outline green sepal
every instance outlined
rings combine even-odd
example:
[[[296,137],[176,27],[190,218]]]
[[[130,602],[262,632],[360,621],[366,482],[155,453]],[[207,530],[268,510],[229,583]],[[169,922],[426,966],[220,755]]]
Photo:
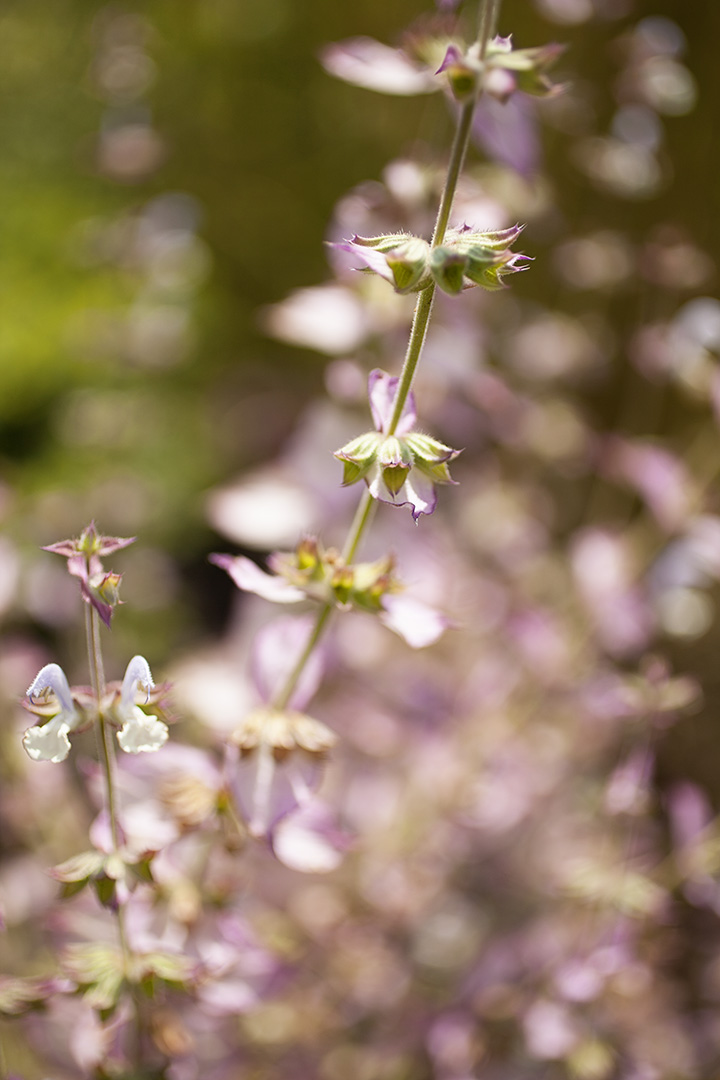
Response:
[[[386,254],[391,251],[410,241],[418,240],[422,243],[427,243],[407,233],[395,233],[391,234],[385,234],[375,237],[362,237],[354,234],[350,243],[364,247],[368,247]]]
[[[155,880],[152,871],[152,860],[154,856],[151,854],[145,856],[137,862],[128,867],[129,871],[141,881],[148,884],[154,884]]]
[[[24,978],[20,977],[0,976],[0,1016],[17,1016],[31,1009],[42,1005],[53,991],[49,987],[48,980],[35,977]]]
[[[416,237],[410,237],[401,244],[386,253],[386,261],[393,275],[395,289],[398,293],[403,294],[415,291],[419,291],[431,284],[431,277],[428,271],[428,259],[431,249],[426,241]]]
[[[65,973],[83,989],[83,996],[88,1005],[99,1010],[112,1010],[117,1006],[125,979],[124,963],[121,951],[111,946],[81,943],[68,946],[60,960]]]
[[[386,467],[382,470],[384,485],[393,496],[398,494],[406,480],[409,470],[409,466],[400,464]]]
[[[430,465],[451,460],[458,455],[459,451],[453,449],[430,436],[417,432],[412,432],[404,437],[405,442],[412,452],[416,465]]]
[[[194,974],[194,965],[187,957],[173,953],[151,952],[136,958],[136,962],[139,968],[137,973],[140,982],[149,979],[156,979],[170,986],[186,989]]]
[[[93,884],[98,900],[103,907],[112,908],[116,907],[116,881],[109,877],[105,876],[101,876],[93,879]]]
[[[79,854],[54,867],[50,871],[51,875],[59,881],[67,884],[80,882],[85,883],[92,875],[102,871],[106,858],[106,854],[94,850],[90,850]]]
[[[331,587],[335,598],[338,603],[344,606],[349,602],[354,586],[354,573],[351,567],[344,566],[336,569],[331,579]]]
[[[433,249],[430,259],[430,270],[438,286],[445,292],[451,295],[457,295],[462,291],[464,284],[464,274],[467,262],[467,256],[458,250],[448,246],[442,245]]]
[[[380,433],[372,431],[359,436],[352,440],[342,448],[335,452],[334,456],[343,462],[344,470],[342,486],[348,486],[365,477],[374,463],[382,437]]]
[[[488,291],[497,291],[507,288],[502,279],[502,268],[504,261],[485,262],[477,259],[469,258],[466,273],[467,278],[474,284],[479,286]]]

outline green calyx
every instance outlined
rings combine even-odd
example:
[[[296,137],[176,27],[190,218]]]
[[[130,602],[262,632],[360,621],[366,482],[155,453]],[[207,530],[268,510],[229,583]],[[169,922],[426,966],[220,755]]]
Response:
[[[364,478],[375,462],[382,438],[380,432],[372,431],[359,436],[334,453],[335,457],[343,463],[343,486],[349,486]]]

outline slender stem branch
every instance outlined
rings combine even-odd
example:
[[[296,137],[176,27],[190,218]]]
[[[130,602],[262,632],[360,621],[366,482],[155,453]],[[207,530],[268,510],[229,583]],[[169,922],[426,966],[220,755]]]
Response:
[[[435,286],[431,285],[419,293],[414,315],[407,349],[394,402],[392,417],[386,433],[389,437],[394,434],[402,414],[414,377],[415,371],[421,355],[433,305]]]
[[[333,603],[326,603],[321,607],[307,642],[302,652],[281,688],[272,700],[272,707],[280,710],[286,707],[309,658],[323,633],[334,607]],[[345,563],[351,563],[360,541],[373,516],[376,506],[375,502],[366,488],[358,505],[342,554]]]
[[[477,42],[480,52],[480,60],[484,60],[489,42],[495,35],[501,0],[483,0],[480,10]]]
[[[432,248],[440,246],[444,240],[450,217],[459,179],[469,145],[475,108],[482,88],[479,79],[475,94],[461,109],[450,154],[450,158],[431,243]],[[433,304],[435,286],[431,285],[420,293],[414,314],[409,341],[394,403],[393,412],[387,434],[394,435],[406,402],[422,351]],[[480,23],[477,44],[482,61],[485,56],[488,43],[493,33],[500,6],[500,0],[482,0],[480,11]]]
[[[116,856],[121,848],[114,777],[115,762],[112,738],[103,710],[102,703],[106,693],[106,684],[100,636],[100,622],[96,609],[90,604],[86,604],[86,631],[91,682],[97,704],[97,726],[96,730],[99,756],[104,771],[106,806],[110,824],[112,851]],[[118,904],[115,909],[120,947],[122,952],[125,975],[130,987],[135,1017],[135,1047],[133,1053],[137,1067],[142,1064],[143,1019],[142,1010],[137,998],[137,991],[133,980],[132,953],[128,941],[122,904]]]
[[[320,638],[331,613],[334,605],[326,603],[321,608],[304,649],[280,690],[272,700],[271,706],[276,709],[281,710],[286,707],[308,660]]]
[[[366,487],[359,502],[359,503],[342,552],[342,558],[346,564],[350,564],[353,560],[361,539],[366,529],[369,525],[376,509],[377,504]]]
[[[104,773],[107,810],[110,824],[113,852],[117,853],[119,846],[119,838],[117,818],[117,807],[114,780],[114,750],[101,704],[107,690],[101,649],[99,619],[96,611],[90,604],[86,604],[86,627],[91,681],[98,708],[98,726],[97,730],[99,754]]]
[[[432,248],[441,245],[445,236],[459,179],[469,144],[475,107],[481,90],[480,80],[476,93],[461,109],[451,150],[449,163],[431,243]],[[386,434],[394,435],[401,417],[421,355],[433,306],[435,286],[431,285],[419,293],[413,317],[407,348],[395,398],[392,416]],[[272,707],[282,709],[286,707],[309,658],[323,633],[334,607],[330,602],[321,607],[304,649],[284,683],[272,701]],[[362,537],[370,522],[376,503],[365,489],[358,506],[342,552],[345,563],[352,562]],[[484,59],[489,41],[494,32],[501,0],[481,0],[479,26],[477,45],[480,59]]]

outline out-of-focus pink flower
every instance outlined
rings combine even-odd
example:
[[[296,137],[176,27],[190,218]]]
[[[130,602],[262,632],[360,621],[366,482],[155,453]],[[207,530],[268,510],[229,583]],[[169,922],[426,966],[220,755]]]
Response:
[[[631,485],[644,499],[661,527],[670,533],[676,531],[686,524],[694,498],[693,483],[683,463],[673,454],[661,447],[621,438],[616,436],[603,442],[599,466],[606,475]]]
[[[369,37],[357,37],[326,46],[322,51],[320,57],[322,64],[329,73],[346,82],[382,93],[404,96],[436,92],[440,87],[431,70],[415,63],[403,52],[385,45]]]
[[[272,835],[273,852],[282,863],[292,869],[307,873],[326,873],[336,869],[341,865],[345,853],[351,842],[349,835],[339,828],[331,808],[317,799],[313,799],[292,814],[280,821]]]
[[[209,560],[226,571],[238,587],[276,603],[295,603],[307,598],[322,603],[336,604],[342,608],[352,607],[378,615],[381,622],[404,639],[412,648],[422,648],[435,642],[450,624],[449,619],[436,609],[400,591],[402,587],[392,574],[393,562],[391,556],[373,563],[345,564],[339,554],[333,550],[325,552],[315,540],[307,537],[298,547],[295,553],[274,553],[269,560],[277,573],[267,574],[246,556],[212,555]]]
[[[308,803],[321,782],[326,757],[336,740],[334,733],[322,723],[309,716],[288,710],[260,708],[247,715],[232,734],[228,756],[228,776],[230,788],[251,834],[257,837],[269,835],[279,821],[297,807],[302,807]]]
[[[619,536],[603,529],[587,529],[575,537],[571,553],[572,566],[580,592],[595,623],[595,628],[602,645],[611,655],[624,656],[637,652],[647,644],[652,630],[653,620],[646,598],[635,580],[631,555],[626,542]]]

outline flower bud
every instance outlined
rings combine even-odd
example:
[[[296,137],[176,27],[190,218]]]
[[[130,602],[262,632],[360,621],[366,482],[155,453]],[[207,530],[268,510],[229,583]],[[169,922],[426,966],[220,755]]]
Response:
[[[377,454],[377,460],[382,470],[383,480],[387,488],[394,496],[400,491],[406,479],[413,462],[412,456],[404,442],[394,436],[389,436],[383,442]]]
[[[331,578],[331,586],[336,600],[342,605],[348,604],[351,598],[354,586],[354,576],[352,568],[347,566],[337,567]]]
[[[447,50],[442,64],[435,74],[446,73],[451,90],[456,100],[462,103],[472,100],[477,91],[482,66],[478,58],[469,53],[465,54],[455,44],[451,44]]]
[[[306,537],[301,540],[296,549],[297,563],[297,569],[312,576],[318,568],[320,564],[320,558],[318,542],[314,537]]]

